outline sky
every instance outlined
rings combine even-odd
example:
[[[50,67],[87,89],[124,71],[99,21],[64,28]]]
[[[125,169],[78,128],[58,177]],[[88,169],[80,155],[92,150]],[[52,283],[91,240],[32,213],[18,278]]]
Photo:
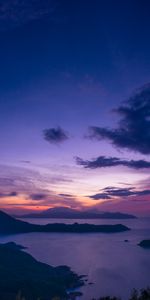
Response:
[[[149,0],[128,0],[124,1],[114,0],[42,0],[0,0],[0,142],[0,208],[8,213],[21,214],[45,210],[52,207],[64,206],[82,210],[117,211],[135,214],[141,216],[150,215],[150,69],[150,42],[149,38],[150,20],[149,16],[150,4]]]

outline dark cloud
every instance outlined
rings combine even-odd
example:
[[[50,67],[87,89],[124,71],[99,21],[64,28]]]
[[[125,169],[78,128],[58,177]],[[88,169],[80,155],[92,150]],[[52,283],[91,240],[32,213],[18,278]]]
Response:
[[[61,127],[57,126],[59,127],[47,129],[43,130],[44,138],[44,139],[50,143],[54,144],[58,144],[63,142],[69,139],[69,136]]]
[[[0,198],[7,197],[15,197],[19,194],[17,192],[13,191],[14,192],[6,193],[0,193]]]
[[[33,194],[29,195],[29,198],[33,200],[37,200],[41,201],[46,199],[47,197],[47,195],[45,194],[39,193],[35,193],[37,194]]]
[[[18,193],[14,191],[8,194],[9,197],[14,197],[18,195]]]
[[[10,28],[16,27],[34,20],[40,19],[46,16],[52,17],[55,10],[56,4],[54,4],[54,1],[50,0],[41,0],[43,1],[37,0],[0,0],[0,29],[2,30],[6,30]]]
[[[61,193],[60,195],[59,193],[59,196],[64,197],[73,197],[73,195],[69,194],[65,194]]]
[[[102,191],[106,192],[109,196],[121,197],[121,196],[123,197],[130,196],[135,194],[134,188],[133,187],[129,188],[121,188],[111,187],[107,187],[102,190]]]
[[[106,194],[108,193],[99,193],[95,194],[87,197],[93,199],[94,200],[98,200],[102,199],[103,200],[108,200],[112,198],[108,195]]]
[[[143,196],[150,195],[150,190],[148,188],[147,190],[139,191],[136,193],[136,195],[141,196]]]
[[[84,168],[94,169],[98,168],[102,168],[119,166],[123,166],[135,169],[139,169],[150,168],[150,162],[143,160],[126,160],[114,157],[110,157],[100,156],[92,160],[84,160],[78,157],[76,157],[76,161],[78,165],[80,165],[84,166]]]
[[[150,84],[146,84],[143,88],[139,90],[127,101],[122,104],[119,108],[114,111],[120,115],[120,120],[118,123],[118,127],[114,129],[94,126],[90,127],[89,138],[95,138],[99,140],[105,139],[111,141],[113,145],[114,145],[120,148],[124,148],[138,152],[144,154],[150,154]]]
[[[103,190],[99,193],[89,196],[88,197],[94,200],[108,199],[112,199],[117,197],[119,198],[123,197],[138,196],[143,196],[150,195],[150,190],[148,189],[137,191],[134,187],[128,188],[121,188],[111,187],[107,187],[103,189],[101,189]]]
[[[28,160],[23,160],[19,162],[26,164],[30,164],[32,162]]]

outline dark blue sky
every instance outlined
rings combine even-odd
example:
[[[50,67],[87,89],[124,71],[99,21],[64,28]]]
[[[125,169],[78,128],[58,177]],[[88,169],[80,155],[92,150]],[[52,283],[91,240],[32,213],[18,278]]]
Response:
[[[30,173],[26,177],[32,181],[30,172],[38,172],[42,177],[42,183],[41,190],[52,191],[55,195],[59,193],[73,193],[78,200],[70,201],[69,205],[83,204],[90,205],[99,203],[83,197],[88,194],[97,192],[99,188],[103,188],[107,185],[118,185],[119,180],[124,183],[130,183],[137,187],[142,180],[147,180],[147,171],[125,169],[121,166],[105,170],[85,170],[76,164],[74,157],[78,156],[88,160],[100,156],[118,157],[122,159],[147,159],[149,158],[139,151],[134,152],[130,149],[115,149],[107,139],[101,142],[85,139],[89,126],[115,127],[119,118],[111,110],[117,107],[137,89],[150,81],[150,42],[149,38],[150,24],[149,12],[150,8],[150,2],[145,0],[128,1],[106,0],[80,0],[72,1],[62,0],[58,1],[50,0],[45,1],[33,0],[0,1],[0,119],[1,153],[0,160],[4,174],[2,179],[10,179],[8,173],[19,174],[20,170]],[[56,137],[63,136],[63,130],[67,137],[64,143],[49,143],[44,138],[43,130],[52,128],[62,130]],[[32,201],[22,200],[13,199],[12,205],[17,209],[17,201],[23,201],[23,209],[30,204],[32,209]],[[26,192],[20,188],[18,197],[24,199]],[[11,192],[12,188],[18,190],[18,183],[13,186],[6,187]],[[48,185],[45,176],[49,176],[52,183]],[[125,205],[122,209],[130,210],[129,205]],[[50,199],[45,205],[54,205]],[[81,192],[76,196],[76,190],[80,188]],[[1,184],[5,194],[5,184]],[[62,202],[56,200],[56,205]],[[38,206],[44,207],[44,202]],[[4,172],[4,166],[8,170]],[[37,183],[32,189],[36,189]],[[130,209],[134,211],[132,204]]]
[[[36,84],[38,81],[48,77],[57,81],[61,72],[70,72],[77,80],[88,74],[101,82],[112,91],[116,91],[121,90],[120,84],[128,88],[142,83],[148,75],[150,60],[149,54],[150,50],[149,33],[150,22],[149,15],[150,4],[149,1],[98,1],[63,1],[47,1],[46,8],[51,10],[45,15],[40,14],[40,6],[39,9],[39,15],[33,20],[27,18],[27,14],[33,14],[36,4],[27,10],[26,6],[29,1],[22,1],[22,9],[28,13],[23,13],[20,21],[18,13],[14,11],[20,8],[17,5],[13,7],[14,18],[9,16],[9,11],[6,13],[5,20],[2,11],[0,20],[1,34],[0,38],[1,48],[0,52],[1,76],[1,90],[7,92],[9,90],[24,87],[26,88],[32,84]],[[38,0],[32,3],[39,2]]]

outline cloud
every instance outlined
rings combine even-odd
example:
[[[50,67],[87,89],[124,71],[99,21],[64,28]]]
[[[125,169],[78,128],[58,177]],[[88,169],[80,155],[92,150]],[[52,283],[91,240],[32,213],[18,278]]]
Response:
[[[69,205],[70,207],[74,207],[81,206],[79,203],[78,199],[74,196],[69,194],[65,194],[63,193],[57,194],[56,192],[52,191],[45,191],[45,192],[41,190],[41,192],[37,193],[30,194],[27,198],[28,200],[32,200],[39,201],[38,205],[40,206],[40,205],[44,206],[43,205],[49,206],[50,205],[62,206]]]
[[[62,193],[60,194],[59,195],[59,196],[64,197],[69,197],[69,198],[74,196],[70,194],[66,194]]]
[[[135,191],[133,191],[134,189],[133,187],[129,188],[121,188],[111,187],[107,187],[102,190],[104,191],[110,196],[121,197],[119,196],[124,197],[134,195],[135,195]]]
[[[14,190],[18,193],[24,193],[32,191],[41,183],[42,183],[42,179],[39,173],[35,171],[20,167],[16,167],[6,166],[0,165],[0,171],[1,175],[0,180],[0,187],[1,191],[9,193],[11,193],[12,190]]]
[[[112,198],[106,194],[108,193],[99,193],[95,194],[87,197],[92,199],[95,200],[101,200],[99,199],[104,200],[108,200]]]
[[[135,196],[145,196],[150,195],[150,190],[148,189],[137,191],[134,187],[128,188],[123,188],[111,187],[107,187],[103,189],[102,188],[102,192],[89,196],[88,197],[94,200],[112,199],[118,197],[116,198]]]
[[[63,142],[69,139],[69,137],[68,133],[65,132],[62,128],[58,126],[59,127],[47,129],[43,130],[44,138],[44,139],[50,143],[54,144],[58,144]]]
[[[9,197],[15,197],[19,194],[17,192],[13,191],[14,192],[6,193],[0,193],[0,198]]]
[[[0,185],[1,189],[3,187],[13,187],[15,184],[15,180],[13,178],[1,177],[0,180]]]
[[[19,194],[31,195],[34,194],[47,194],[47,191],[51,193],[52,191],[48,189],[51,184],[51,190],[55,190],[57,185],[62,185],[67,184],[67,185],[73,182],[70,178],[69,176],[62,174],[58,175],[51,172],[52,174],[48,173],[47,171],[45,172],[40,172],[36,170],[33,170],[22,167],[8,166],[0,165],[0,175],[1,173],[0,182],[0,191],[5,194],[12,193],[10,192],[15,191]]]
[[[100,168],[112,167],[119,166],[123,166],[134,169],[143,169],[150,168],[150,162],[143,160],[126,160],[114,157],[110,157],[100,156],[92,160],[84,160],[78,157],[75,158],[78,165],[80,165],[84,167],[85,168],[93,169]]]
[[[33,20],[41,19],[46,16],[52,17],[55,10],[56,4],[51,0],[41,0],[43,1],[37,0],[0,0],[0,26],[1,30],[5,30],[25,24]]]
[[[109,140],[114,145],[120,148],[128,149],[134,151],[144,154],[150,154],[150,84],[146,84],[143,88],[138,90],[134,95],[130,97],[128,101],[125,102],[114,111],[120,116],[120,120],[118,123],[118,127],[114,129],[102,127],[93,126],[89,128],[89,138],[94,138],[98,140]]]
[[[37,200],[41,201],[46,199],[47,197],[47,195],[45,194],[39,193],[35,193],[37,194],[33,194],[29,195],[29,199],[33,200]]]
[[[38,171],[16,166],[10,166],[0,165],[0,172],[1,176],[0,181],[0,205],[1,209],[5,209],[12,212],[18,211],[18,207],[22,213],[27,209],[34,209],[38,204],[39,210],[42,210],[50,207],[59,206],[68,206],[74,208],[81,208],[82,204],[80,200],[77,196],[63,193],[65,187],[69,185],[72,181],[69,175],[62,174],[58,174],[54,172],[49,173],[42,170],[41,172]],[[56,186],[59,186],[59,192],[61,195],[58,194]],[[61,185],[62,187],[62,194],[61,191]]]
[[[21,160],[20,162],[24,164],[30,164],[32,162],[28,160]]]
[[[14,191],[10,193],[7,195],[10,197],[15,197],[19,194],[18,193]]]

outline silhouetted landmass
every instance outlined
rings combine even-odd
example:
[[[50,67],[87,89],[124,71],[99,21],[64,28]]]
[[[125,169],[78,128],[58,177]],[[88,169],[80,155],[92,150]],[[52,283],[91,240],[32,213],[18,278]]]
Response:
[[[55,208],[51,208],[44,211],[40,213],[33,213],[21,216],[21,218],[54,218],[73,219],[132,219],[136,218],[134,215],[116,212],[102,212],[90,210],[86,211],[80,211],[78,210],[65,207],[57,207]]]
[[[142,240],[138,245],[144,248],[149,248],[150,250],[150,240]]]
[[[27,248],[23,246],[15,243],[16,242],[7,242],[9,243],[1,244],[0,243],[1,246],[5,246],[6,248],[6,246],[14,250],[23,250]]]
[[[74,288],[83,285],[84,283],[81,276],[77,276],[74,272],[71,271],[69,267],[65,266],[53,267],[42,263],[35,260],[32,256],[25,252],[20,249],[20,245],[15,245],[15,243],[10,243],[6,244],[0,244],[0,300],[15,300],[17,294],[20,290],[22,295],[28,300],[35,300],[39,299],[44,300],[49,300],[56,296],[60,297],[60,299],[67,299],[67,295],[66,290],[70,288]]]
[[[103,225],[83,224],[77,224],[79,223],[69,224],[58,223],[43,225],[38,225],[32,224],[18,220],[1,211],[0,212],[0,234],[9,234],[18,233],[39,232],[52,232],[73,233],[88,233],[97,232],[108,233],[123,232],[131,229],[121,224],[111,225]]]
[[[145,288],[147,289],[141,289],[138,293],[138,291],[134,289],[132,293],[131,292],[131,296],[127,299],[130,300],[150,300],[150,288]],[[112,297],[108,296],[106,297],[101,297],[97,299],[93,298],[92,300],[121,300],[121,298],[119,297]]]

